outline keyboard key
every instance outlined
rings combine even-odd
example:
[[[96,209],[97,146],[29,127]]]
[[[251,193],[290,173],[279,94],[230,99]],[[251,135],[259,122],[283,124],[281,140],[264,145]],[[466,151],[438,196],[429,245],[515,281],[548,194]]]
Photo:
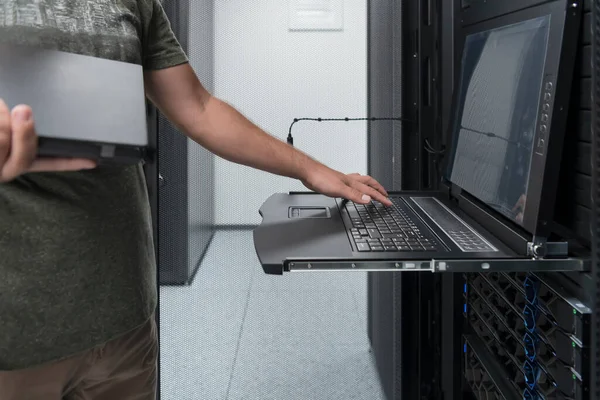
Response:
[[[369,236],[372,238],[381,238],[381,235],[377,229],[368,229]]]
[[[383,238],[390,239],[395,237],[395,235],[393,233],[389,232],[380,232],[382,237]]]
[[[368,243],[357,243],[357,248],[359,252],[367,252],[371,250],[371,249]]]

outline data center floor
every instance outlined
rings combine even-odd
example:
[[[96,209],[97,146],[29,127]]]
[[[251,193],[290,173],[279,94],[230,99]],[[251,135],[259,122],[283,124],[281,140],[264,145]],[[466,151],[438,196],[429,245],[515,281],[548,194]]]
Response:
[[[254,252],[251,231],[217,231],[193,283],[186,287],[161,287],[161,400],[279,400],[363,399],[378,400],[384,397],[369,347],[367,332],[367,299],[366,274],[360,272],[341,274],[289,274],[282,276],[268,276],[264,274]]]

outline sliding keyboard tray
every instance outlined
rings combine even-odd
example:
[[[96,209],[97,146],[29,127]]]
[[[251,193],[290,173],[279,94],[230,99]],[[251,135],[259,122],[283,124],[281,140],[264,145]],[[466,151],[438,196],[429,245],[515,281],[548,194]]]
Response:
[[[521,259],[493,259],[477,260],[473,259],[463,260],[458,259],[446,260],[412,261],[374,261],[362,262],[340,261],[290,261],[283,264],[283,271],[288,272],[333,271],[405,272],[414,271],[467,273],[466,272],[548,272],[588,271],[590,266],[589,260],[576,258],[550,259],[519,258]],[[270,272],[264,271],[268,273],[278,273],[274,271]]]
[[[268,198],[259,210],[263,222],[253,231],[254,246],[264,273],[280,275],[286,272],[356,271],[412,272],[416,271],[437,273],[494,272],[575,272],[588,271],[590,262],[583,258],[571,258],[566,244],[536,241],[535,245],[523,246],[522,253],[509,248],[503,242],[487,232],[487,239],[495,251],[462,251],[448,247],[449,238],[444,243],[445,251],[438,249],[430,250],[424,249],[409,251],[395,251],[386,248],[375,251],[361,251],[352,247],[350,234],[344,221],[344,214],[340,212],[341,202],[322,195],[302,193],[277,193]],[[418,228],[422,222],[416,212],[411,222]],[[432,240],[441,235],[432,229]],[[466,223],[479,229],[474,222],[465,219]]]

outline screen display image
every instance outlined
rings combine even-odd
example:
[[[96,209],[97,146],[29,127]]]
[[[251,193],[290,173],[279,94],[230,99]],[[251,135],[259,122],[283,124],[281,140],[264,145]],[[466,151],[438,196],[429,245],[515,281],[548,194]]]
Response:
[[[522,224],[526,206],[526,198],[537,123],[551,16],[545,16],[467,36],[463,50],[460,80],[456,89],[458,105],[453,128],[453,140],[446,178],[464,190],[517,223]]]

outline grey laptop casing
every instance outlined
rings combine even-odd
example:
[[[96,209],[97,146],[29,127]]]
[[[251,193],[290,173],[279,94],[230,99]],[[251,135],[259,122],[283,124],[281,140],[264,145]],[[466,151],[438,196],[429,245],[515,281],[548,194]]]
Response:
[[[139,65],[64,52],[30,47],[0,44],[0,97],[11,108],[19,104],[29,105],[33,110],[37,133],[40,138],[39,154],[50,156],[83,157],[120,162],[136,162],[144,157],[148,144],[148,138],[143,68]]]

